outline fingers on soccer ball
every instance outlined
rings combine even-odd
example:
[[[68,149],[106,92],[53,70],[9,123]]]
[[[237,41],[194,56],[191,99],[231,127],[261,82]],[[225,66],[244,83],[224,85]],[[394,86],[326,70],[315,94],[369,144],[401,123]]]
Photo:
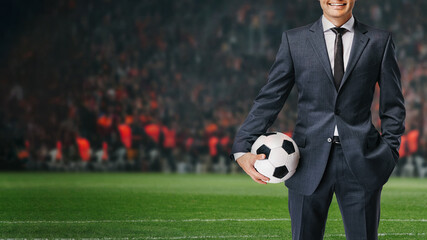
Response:
[[[267,182],[269,181],[269,178],[261,174],[254,168],[253,167],[253,171],[252,173],[254,177],[262,181]]]
[[[262,184],[266,184],[268,183],[260,179],[258,179],[255,177],[251,176],[252,179],[256,182]]]

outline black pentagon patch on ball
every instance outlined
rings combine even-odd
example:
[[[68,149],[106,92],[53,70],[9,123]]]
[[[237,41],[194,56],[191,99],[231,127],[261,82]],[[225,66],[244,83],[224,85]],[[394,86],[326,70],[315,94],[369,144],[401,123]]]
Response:
[[[265,156],[265,159],[268,159],[271,149],[265,145],[264,144],[258,148],[256,152],[258,153],[256,154],[265,154],[266,158]]]
[[[287,174],[288,174],[289,171],[288,170],[286,167],[287,166],[280,166],[282,167],[275,168],[275,170],[273,174],[274,177],[278,178],[282,178]]]
[[[275,132],[271,132],[269,133],[265,133],[264,136],[268,136],[276,134]]]
[[[282,146],[283,149],[289,154],[291,154],[295,152],[295,147],[294,149],[293,143],[287,140],[284,140]]]

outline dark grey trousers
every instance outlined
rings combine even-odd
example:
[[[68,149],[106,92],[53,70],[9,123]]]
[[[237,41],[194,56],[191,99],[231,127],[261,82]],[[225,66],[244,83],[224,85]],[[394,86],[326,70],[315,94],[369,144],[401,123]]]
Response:
[[[318,187],[313,194],[309,196],[305,196],[289,189],[289,198],[288,202],[292,228],[292,240],[315,240],[322,239],[325,231],[325,226],[329,208],[334,193],[335,193],[344,223],[346,238],[348,240],[374,240],[378,239],[378,229],[380,217],[380,198],[382,188],[371,192],[365,190],[358,182],[350,170],[346,162],[341,146],[338,144],[333,144],[326,169],[323,177]]]

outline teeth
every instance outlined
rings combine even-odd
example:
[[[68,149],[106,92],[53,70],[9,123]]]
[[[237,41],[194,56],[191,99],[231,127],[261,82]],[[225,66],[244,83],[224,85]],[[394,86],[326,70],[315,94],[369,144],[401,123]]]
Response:
[[[342,4],[334,3],[330,3],[331,6],[344,6],[345,4],[344,3]]]

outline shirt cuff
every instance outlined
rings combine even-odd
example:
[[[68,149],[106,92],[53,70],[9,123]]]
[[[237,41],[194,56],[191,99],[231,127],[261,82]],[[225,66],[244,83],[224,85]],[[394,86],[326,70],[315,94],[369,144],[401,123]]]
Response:
[[[235,162],[236,161],[238,161],[236,160],[245,154],[247,153],[245,152],[238,152],[233,154]]]

